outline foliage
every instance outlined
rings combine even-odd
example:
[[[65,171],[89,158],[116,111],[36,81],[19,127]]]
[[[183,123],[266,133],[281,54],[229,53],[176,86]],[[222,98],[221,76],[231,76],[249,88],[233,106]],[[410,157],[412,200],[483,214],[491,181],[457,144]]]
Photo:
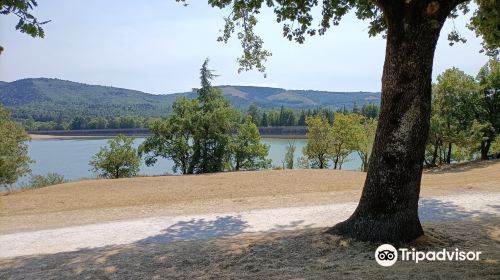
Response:
[[[253,104],[249,106],[247,110],[247,115],[250,116],[252,122],[257,126],[261,123],[261,121],[259,109],[256,105],[257,104]],[[264,119],[264,116],[262,116],[262,119]],[[266,122],[267,124],[267,120],[266,118]],[[267,126],[266,124],[265,126]]]
[[[306,118],[306,122],[308,126],[308,131],[307,135],[308,141],[306,146],[303,152],[309,162],[301,158],[300,166],[306,166],[310,165],[317,168],[327,168],[332,160],[334,169],[341,169],[342,165],[346,159],[352,152],[357,151],[363,162],[363,170],[367,169],[367,165],[374,139],[377,122],[375,119],[368,119],[356,113],[348,114],[339,112],[335,113],[333,122],[331,125],[324,116],[315,116]]]
[[[495,140],[495,141],[492,142],[491,147],[492,157],[496,158],[500,158],[500,136],[497,136]]]
[[[31,175],[29,182],[21,187],[21,189],[27,189],[40,188],[53,185],[61,184],[65,182],[64,176],[56,173],[48,173],[45,175]]]
[[[185,98],[179,98],[173,105],[174,114],[165,120],[157,122],[151,128],[153,135],[147,138],[140,148],[140,153],[146,155],[146,164],[150,165],[155,163],[158,157],[169,158],[174,161],[174,172],[180,169],[183,174],[218,172],[226,169],[230,158],[231,131],[235,126],[239,115],[222,95],[220,91],[211,85],[211,79],[216,76],[208,68],[208,60],[206,60],[200,70],[202,87],[198,90],[198,97],[194,100],[189,100]]]
[[[51,21],[44,21],[40,22],[31,14],[31,10],[38,5],[36,0],[0,0],[0,14],[7,15],[12,14],[18,17],[19,19],[18,23],[16,24],[15,29],[27,34],[33,37],[38,37],[43,38],[45,34],[42,25]],[[0,46],[0,55],[3,50]]]
[[[336,113],[334,119],[333,128],[331,132],[333,134],[329,137],[331,138],[332,146],[331,156],[332,156],[334,165],[334,169],[341,168],[347,157],[358,147],[359,141],[363,134],[363,130],[361,126],[362,116],[357,114],[352,114],[346,115],[342,113]]]
[[[173,105],[173,114],[165,120],[160,120],[153,122],[150,128],[152,135],[146,138],[139,148],[139,153],[145,156],[145,163],[149,166],[154,165],[157,161],[157,157],[168,158],[174,162],[173,171],[176,172],[180,170],[183,174],[187,174],[194,164],[192,160],[194,152],[192,141],[195,129],[194,116],[199,108],[199,104],[198,100],[191,100],[181,97]]]
[[[482,128],[481,153],[483,159],[487,158],[490,146],[500,132],[500,63],[497,59],[492,59],[484,66],[480,70],[476,78],[479,85],[480,109],[477,113],[478,122],[483,125]]]
[[[306,146],[304,147],[303,154],[308,158],[311,163],[312,167],[323,169],[328,167],[328,162],[331,155],[331,151],[333,143],[331,137],[333,128],[325,117],[321,116],[316,116],[312,117],[306,117],[306,123],[308,127],[307,137],[308,141]]]
[[[379,34],[386,38],[387,26],[387,15],[384,11],[391,7],[401,8],[403,3],[369,0],[351,1],[327,1],[307,0],[298,2],[291,1],[258,0],[252,1],[230,0],[209,0],[208,3],[213,7],[223,9],[230,8],[230,14],[224,18],[225,24],[218,41],[227,43],[234,33],[241,44],[243,54],[238,60],[240,66],[239,71],[248,70],[255,68],[261,72],[265,72],[265,62],[272,54],[264,48],[264,43],[262,39],[254,30],[258,22],[258,16],[266,6],[274,12],[277,22],[283,24],[283,37],[301,44],[305,42],[306,36],[324,35],[331,27],[339,24],[341,20],[349,11],[353,9],[357,18],[369,21],[368,32],[369,36],[375,36]],[[500,15],[497,1],[489,0],[476,0],[477,8],[474,12],[470,22],[467,26],[483,39],[483,46],[489,56],[498,55],[500,40]],[[464,14],[469,12],[468,1],[450,1],[441,3],[440,10],[444,10],[445,14],[452,18],[457,18],[459,9]],[[451,43],[465,41],[454,28],[448,37]],[[420,5],[409,5],[408,9],[421,9]],[[175,0],[185,4],[186,0]]]
[[[4,107],[0,105],[0,186],[6,186],[15,183],[18,178],[30,172],[29,164],[32,162],[28,155],[28,150],[26,142],[30,140],[27,134],[21,126],[11,120],[9,112]]]
[[[478,5],[477,9],[472,16],[470,24],[468,25],[469,29],[474,30],[477,37],[482,37],[483,41],[482,43],[483,47],[482,51],[486,51],[487,55],[493,57],[498,56],[500,48],[500,11],[498,1],[490,0],[474,0]]]
[[[310,164],[309,159],[305,156],[301,156],[297,158],[297,165],[299,169],[308,169],[310,168]]]
[[[376,119],[370,118],[363,118],[360,125],[361,126],[361,130],[358,136],[355,140],[355,148],[361,160],[362,165],[361,170],[366,172],[368,169],[369,158],[370,158],[375,138],[376,130],[378,122]]]
[[[137,154],[137,150],[133,146],[133,138],[122,135],[118,135],[117,137],[109,140],[107,146],[101,148],[99,152],[95,154],[89,163],[93,172],[98,173],[100,177],[109,178],[119,178],[136,176],[139,171],[140,158]]]
[[[476,80],[457,68],[448,69],[441,74],[433,88],[432,113],[430,123],[430,128],[426,153],[426,164],[430,166],[457,161],[476,159],[479,152],[484,160],[486,159],[490,145],[497,135],[499,127],[499,111],[500,101],[499,94],[500,78],[498,67],[494,60],[481,69]]]
[[[433,108],[437,116],[441,117],[446,129],[444,137],[449,149],[443,151],[446,155],[445,159],[446,163],[450,163],[452,159],[452,145],[464,146],[471,131],[472,126],[472,122],[475,118],[475,114],[478,110],[479,104],[479,96],[477,93],[477,87],[473,77],[456,68],[452,68],[445,71],[438,76],[437,83],[433,89],[435,96],[433,104]]]
[[[260,143],[260,137],[259,130],[250,117],[247,117],[244,123],[240,125],[234,138],[231,143],[231,152],[234,164],[234,170],[252,170],[264,168],[268,168],[272,161],[266,158],[268,154],[269,146],[264,144]]]
[[[288,144],[286,148],[285,161],[285,167],[288,169],[293,169],[294,167],[294,157],[296,149],[295,142],[296,141],[288,141]]]

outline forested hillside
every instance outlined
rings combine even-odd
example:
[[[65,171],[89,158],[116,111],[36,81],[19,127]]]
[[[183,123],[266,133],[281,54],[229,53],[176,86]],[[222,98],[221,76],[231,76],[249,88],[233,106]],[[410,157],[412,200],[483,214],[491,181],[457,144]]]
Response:
[[[27,119],[31,117],[36,121],[53,121],[61,118],[66,120],[75,116],[113,116],[122,115],[157,116],[166,115],[169,111],[170,104],[166,96],[148,94],[143,92],[111,87],[89,85],[55,79],[38,78],[40,79],[25,79],[3,84],[0,84],[0,99],[4,106],[11,110],[14,118],[19,119]]]
[[[0,81],[0,100],[4,106],[10,109],[14,118],[21,121],[27,120],[37,122],[67,122],[77,117],[119,117],[128,116],[151,117],[162,117],[168,115],[173,101],[181,95],[192,99],[197,95],[192,92],[156,95],[133,90],[104,86],[90,85],[57,79],[38,78],[34,79],[24,79],[8,83]],[[244,86],[219,86],[225,97],[229,99],[233,106],[243,111],[252,104],[264,109],[284,107],[294,109],[307,109],[323,107],[352,109],[355,104],[359,106],[370,103],[378,104],[380,100],[380,93],[364,92],[334,92],[303,90],[287,90],[279,88]]]

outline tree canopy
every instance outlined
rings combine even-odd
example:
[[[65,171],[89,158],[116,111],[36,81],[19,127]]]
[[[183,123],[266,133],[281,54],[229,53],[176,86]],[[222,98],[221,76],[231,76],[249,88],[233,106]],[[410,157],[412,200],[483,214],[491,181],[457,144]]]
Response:
[[[426,156],[426,163],[430,166],[457,161],[476,159],[480,155],[482,159],[487,159],[490,151],[490,146],[495,140],[500,130],[499,116],[500,102],[499,64],[497,60],[490,60],[479,72],[476,79],[457,68],[448,69],[438,76],[437,83],[433,86],[432,111]]]
[[[173,105],[173,114],[165,120],[155,122],[151,127],[153,135],[147,138],[140,148],[140,152],[145,156],[146,164],[150,165],[155,163],[158,157],[171,158],[174,163],[173,172],[179,171],[185,174],[218,172],[230,169],[231,164],[235,170],[266,168],[270,163],[266,158],[269,147],[260,143],[260,134],[250,115],[241,125],[238,125],[240,115],[218,89],[212,87],[211,83],[215,75],[208,67],[208,60],[206,60],[200,70],[201,88],[196,90],[198,97],[192,101],[182,97],[176,100]]]
[[[332,27],[340,24],[342,18],[352,10],[358,19],[368,21],[368,36],[381,35],[386,38],[388,28],[387,15],[394,16],[397,11],[401,9],[415,10],[424,8],[431,12],[437,12],[442,13],[444,17],[456,18],[461,14],[471,13],[469,3],[473,1],[455,0],[417,1],[357,0],[344,0],[322,1],[314,0],[292,1],[268,0],[208,0],[208,4],[219,9],[230,8],[230,13],[224,18],[225,22],[223,30],[218,40],[227,43],[234,33],[241,43],[242,55],[238,60],[240,66],[239,71],[248,70],[255,68],[262,72],[266,70],[264,62],[273,54],[264,48],[264,41],[254,30],[258,22],[258,16],[265,7],[272,9],[278,23],[282,23],[283,37],[301,44],[305,42],[307,36],[323,35]],[[483,50],[490,56],[498,56],[500,45],[500,15],[497,0],[474,0],[477,7],[472,13],[472,17],[467,27],[483,39]],[[455,28],[448,36],[451,44],[466,41]],[[175,0],[179,2],[186,4],[187,0]]]
[[[95,173],[99,174],[100,177],[109,178],[122,178],[135,176],[139,172],[140,160],[136,148],[133,147],[133,138],[122,135],[119,135],[114,138],[109,140],[107,146],[101,148],[99,152],[95,154],[89,163]]]
[[[31,161],[28,155],[28,148],[26,143],[30,138],[22,127],[10,119],[10,114],[0,103],[0,186],[7,186],[16,182],[18,178],[29,173],[31,171],[29,165]]]
[[[269,145],[262,144],[259,131],[257,127],[253,122],[251,117],[249,115],[245,120],[243,124],[239,125],[236,134],[232,139],[231,144],[231,148],[234,170],[253,170],[266,168],[271,165],[271,160],[267,159],[269,149]]]
[[[34,38],[37,37],[43,38],[46,34],[41,26],[51,21],[41,21],[37,20],[35,16],[31,12],[38,4],[36,0],[0,0],[0,14],[7,15],[11,14],[17,16],[19,20],[15,27],[15,29],[27,34]],[[0,45],[0,55],[3,49]]]

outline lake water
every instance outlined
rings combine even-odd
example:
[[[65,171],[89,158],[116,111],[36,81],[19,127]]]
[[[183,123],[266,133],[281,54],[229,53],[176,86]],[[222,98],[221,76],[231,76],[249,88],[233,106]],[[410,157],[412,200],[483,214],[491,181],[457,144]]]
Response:
[[[28,143],[30,157],[36,162],[31,165],[32,173],[36,175],[41,175],[53,172],[64,175],[65,179],[74,180],[84,178],[96,177],[90,170],[88,163],[92,156],[98,152],[100,148],[106,145],[108,139],[94,139],[83,138],[79,139],[45,139],[33,140]],[[294,141],[297,148],[295,154],[295,158],[302,156],[302,150],[308,140],[267,139],[262,139],[263,143],[270,145],[269,157],[272,161],[273,166],[282,166],[282,162],[285,154],[288,141]],[[140,175],[156,175],[173,174],[172,168],[173,164],[170,160],[160,158],[154,166],[147,167],[142,161],[140,171]],[[349,156],[350,160],[343,165],[341,169],[350,170],[359,170],[361,163],[358,155],[354,153]],[[144,140],[144,138],[136,138],[133,146],[138,147]],[[27,181],[24,177],[20,182]]]

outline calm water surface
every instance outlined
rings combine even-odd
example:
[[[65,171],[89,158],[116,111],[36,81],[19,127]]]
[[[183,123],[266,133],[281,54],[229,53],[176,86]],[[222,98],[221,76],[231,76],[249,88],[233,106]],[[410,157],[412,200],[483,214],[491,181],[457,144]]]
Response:
[[[32,173],[36,175],[45,174],[51,172],[62,174],[66,179],[73,180],[83,178],[96,177],[90,170],[88,163],[93,155],[97,153],[101,147],[106,145],[108,139],[45,139],[33,140],[28,143],[30,157],[36,162],[31,165]],[[282,162],[285,154],[288,141],[294,141],[297,148],[295,154],[296,158],[302,156],[302,150],[308,140],[267,139],[262,139],[263,143],[270,145],[269,156],[273,165],[282,166]],[[140,174],[145,175],[154,175],[173,174],[172,168],[173,162],[166,159],[159,159],[155,166],[147,167],[142,161],[141,165]],[[359,170],[360,166],[360,160],[357,153],[350,154],[350,160],[343,165],[341,169],[352,170]],[[136,138],[133,146],[138,147],[144,140],[144,138]],[[20,182],[27,181],[24,177]]]

